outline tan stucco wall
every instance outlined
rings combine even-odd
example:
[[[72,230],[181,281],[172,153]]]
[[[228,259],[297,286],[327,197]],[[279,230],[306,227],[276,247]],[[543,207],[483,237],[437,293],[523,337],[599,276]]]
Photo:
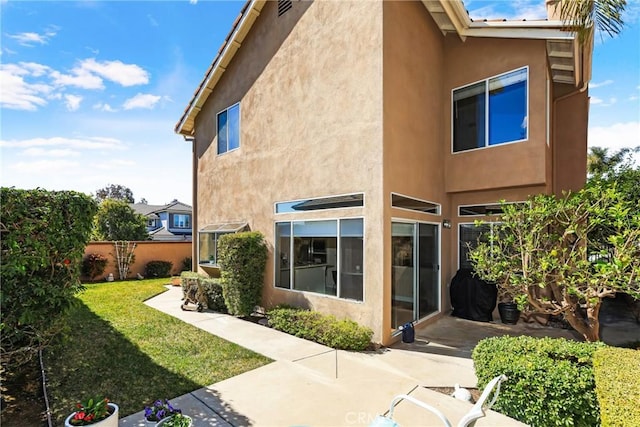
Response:
[[[577,191],[583,187],[586,180],[588,115],[589,99],[587,91],[581,92],[577,91],[570,95],[555,101],[553,135],[554,152],[553,165],[553,192],[558,195],[565,191]]]
[[[148,241],[136,242],[136,247],[134,250],[135,261],[130,267],[129,278],[135,278],[137,274],[144,275],[146,264],[151,261],[168,261],[173,263],[171,274],[176,275],[182,271],[183,260],[187,257],[191,257],[192,242],[170,242]],[[85,249],[85,256],[92,253],[100,254],[106,257],[108,261],[104,274],[93,280],[102,280],[112,272],[115,279],[119,279],[117,263],[115,256],[115,251],[114,242],[90,242]]]
[[[251,229],[262,232],[271,246],[262,301],[268,306],[283,302],[298,302],[342,317],[348,312],[353,319],[367,325],[380,324],[382,294],[375,278],[382,278],[382,241],[365,237],[365,301],[361,303],[312,294],[274,288],[273,269],[274,224],[276,220],[333,218],[350,216],[365,217],[365,236],[377,236],[382,224],[381,188],[382,151],[382,34],[381,3],[359,2],[294,2],[292,10],[278,19],[274,2],[267,2],[251,31],[199,115],[196,124],[196,151],[198,180],[197,229],[209,224],[231,221],[248,221]],[[365,207],[337,211],[323,211],[292,215],[274,215],[274,202],[357,192],[365,192]],[[239,150],[217,156],[216,113],[240,100],[241,141]]]
[[[443,104],[445,122],[445,140],[449,153],[444,157],[447,177],[446,188],[448,192],[453,192],[528,185],[545,183],[546,111],[546,49],[544,40],[491,39],[479,38],[467,38],[464,43],[458,38],[450,35],[445,38],[445,80],[443,96],[450,101]],[[451,154],[451,91],[456,88],[528,65],[529,67],[529,112],[528,123],[529,133],[527,141]]]
[[[384,281],[384,334],[386,343],[391,332],[391,223],[394,218],[441,224],[442,215],[432,215],[391,208],[391,192],[441,204],[446,211],[448,204],[444,188],[443,139],[442,94],[444,55],[443,37],[425,7],[420,2],[384,2],[383,12],[384,34],[384,184],[383,198],[384,202]],[[442,243],[448,247],[446,238]]]
[[[264,233],[270,252],[262,301],[267,307],[284,302],[301,305],[341,316],[347,316],[374,329],[374,341],[391,342],[391,223],[394,218],[439,224],[445,219],[451,220],[452,229],[439,228],[441,237],[441,308],[445,313],[449,308],[448,284],[457,270],[457,223],[470,221],[456,217],[458,204],[494,203],[501,199],[516,201],[535,193],[551,191],[551,163],[570,159],[570,146],[556,157],[547,143],[547,73],[545,42],[534,40],[467,39],[464,43],[455,35],[443,36],[421,2],[295,1],[291,10],[278,19],[275,2],[268,2],[198,116],[195,125],[194,169],[195,173],[194,240],[197,246],[197,230],[209,224],[246,220],[252,229]],[[274,222],[347,217],[365,217],[364,302],[347,301],[316,294],[274,288]],[[529,132],[528,141],[451,154],[451,91],[455,88],[522,67],[529,66]],[[361,192],[365,194],[365,208],[274,215],[274,202]],[[216,113],[240,101],[241,142],[238,150],[217,156]],[[443,205],[441,215],[432,215],[391,208],[390,194],[394,192]],[[558,124],[571,116],[557,116]]]

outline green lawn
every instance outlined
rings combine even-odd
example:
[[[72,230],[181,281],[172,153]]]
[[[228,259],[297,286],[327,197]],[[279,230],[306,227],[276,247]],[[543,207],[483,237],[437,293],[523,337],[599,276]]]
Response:
[[[271,360],[213,335],[142,304],[144,300],[163,292],[168,279],[155,279],[88,285],[86,291],[78,295],[78,304],[69,314],[68,328],[44,354],[50,403],[58,425],[73,410],[75,401],[96,395],[105,395],[120,406],[121,418],[139,411],[158,398],[173,398],[267,364]]]

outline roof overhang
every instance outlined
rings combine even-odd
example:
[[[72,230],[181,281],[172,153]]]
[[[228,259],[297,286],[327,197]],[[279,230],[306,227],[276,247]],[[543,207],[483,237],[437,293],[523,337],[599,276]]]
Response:
[[[469,17],[462,0],[422,0],[423,4],[433,18],[443,34],[455,33],[463,42],[468,37],[538,39],[547,41],[547,54],[552,78],[555,83],[568,84],[585,87],[591,77],[591,54],[593,47],[593,36],[590,42],[580,46],[575,34],[567,30],[567,25],[561,21],[490,21],[474,22]],[[260,14],[267,0],[248,0],[234,24],[230,32],[189,103],[174,130],[188,140],[194,136],[195,119],[236,53],[240,48],[246,36]]]

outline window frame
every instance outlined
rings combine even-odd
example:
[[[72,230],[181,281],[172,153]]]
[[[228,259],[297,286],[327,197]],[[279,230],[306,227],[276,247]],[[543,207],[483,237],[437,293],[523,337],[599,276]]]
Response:
[[[452,155],[473,151],[528,141],[529,140],[530,106],[529,100],[530,94],[530,67],[526,65],[499,74],[475,81],[471,83],[456,87],[451,90],[451,108],[450,112],[451,122],[451,142],[450,147]],[[526,130],[524,138],[517,139],[493,144],[489,144],[490,127],[489,129],[490,115],[489,105],[490,101],[490,96],[489,84],[490,80],[498,78],[522,70],[526,70],[525,99],[525,118],[527,122]],[[455,138],[455,105],[454,96],[455,92],[478,84],[483,82],[485,88],[484,92],[485,96],[484,105],[484,127],[485,131],[484,140],[484,146],[456,151],[454,146]]]
[[[463,225],[471,225],[477,228],[479,226],[474,222],[459,222],[457,229],[457,246],[458,250],[457,251],[458,270],[462,268],[461,265],[461,229]],[[490,232],[493,236],[494,230],[494,226],[501,224],[502,222],[498,220],[492,221],[482,221],[482,225],[488,225],[490,228]]]
[[[333,195],[290,200],[274,202],[273,213],[277,215],[292,214],[302,214],[306,212],[328,211],[346,209],[361,209],[365,207],[365,192],[358,192],[356,193],[352,193]],[[304,210],[284,210],[288,207],[284,205],[291,205],[308,202],[319,202],[323,200],[329,200],[342,197],[346,197],[350,196],[362,196],[362,206],[343,206],[324,208],[320,208]]]
[[[197,231],[197,264],[202,267],[219,267],[218,263],[217,244],[221,235],[227,234],[231,234],[249,230],[250,228],[247,222],[229,222],[217,224],[208,225]],[[215,250],[213,262],[210,259],[206,262],[202,262],[200,258],[201,243],[200,239],[203,234],[214,234],[214,250]],[[215,228],[211,230],[205,230],[209,227]],[[225,228],[223,227],[233,226],[235,227]]]
[[[174,213],[176,214],[172,214],[172,218],[171,227],[173,229],[191,229],[191,215],[189,214],[184,214]],[[176,218],[184,216],[186,219],[185,223],[188,224],[184,226],[176,225]]]
[[[274,289],[292,292],[313,294],[319,297],[338,299],[342,301],[360,304],[364,303],[366,299],[365,285],[366,281],[366,225],[364,216],[351,216],[347,217],[339,217],[304,219],[286,219],[274,221],[274,254],[273,265],[274,267],[272,281]],[[293,260],[295,235],[294,232],[294,224],[297,222],[318,222],[320,221],[335,221],[336,227],[336,274],[338,278],[338,283],[336,283],[336,295],[305,290],[295,289],[295,266],[291,269],[291,264]],[[362,299],[358,299],[346,298],[341,296],[342,253],[342,237],[351,237],[341,235],[341,222],[344,220],[362,220],[362,262],[360,269],[362,276]],[[290,287],[279,287],[277,281],[277,273],[281,267],[280,263],[281,261],[278,243],[278,224],[289,224],[289,247],[288,249],[289,275],[288,282]]]
[[[391,192],[390,203],[392,208],[410,212],[416,212],[429,215],[436,216],[441,216],[441,204],[428,200],[418,198],[395,192]],[[414,209],[403,207],[398,206],[393,204],[393,195],[400,197],[422,203],[434,205],[436,212],[429,212],[424,210]]]
[[[237,102],[222,110],[216,114],[216,151],[218,156],[231,152],[235,151],[239,149],[241,145],[241,137],[240,133],[241,125],[241,113],[240,102]],[[229,123],[228,119],[229,115],[229,111],[235,107],[237,107],[238,111],[237,147],[230,149],[229,132]],[[227,122],[226,123],[226,148],[224,151],[220,151],[220,145],[219,141],[220,137],[220,116],[224,113],[226,113]]]

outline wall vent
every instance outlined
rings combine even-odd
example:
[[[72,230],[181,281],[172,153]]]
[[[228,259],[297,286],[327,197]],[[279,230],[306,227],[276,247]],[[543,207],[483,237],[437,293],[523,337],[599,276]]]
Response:
[[[292,0],[278,0],[278,16],[281,16],[285,13],[292,8]]]

